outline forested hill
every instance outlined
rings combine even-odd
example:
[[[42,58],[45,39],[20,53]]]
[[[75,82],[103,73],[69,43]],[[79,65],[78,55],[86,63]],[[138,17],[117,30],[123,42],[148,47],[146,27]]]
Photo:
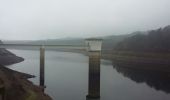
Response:
[[[153,30],[146,32],[148,34],[137,34],[127,38],[117,44],[114,49],[116,51],[124,51],[141,52],[156,52],[163,53],[170,52],[170,25],[163,28],[161,28],[154,30]]]

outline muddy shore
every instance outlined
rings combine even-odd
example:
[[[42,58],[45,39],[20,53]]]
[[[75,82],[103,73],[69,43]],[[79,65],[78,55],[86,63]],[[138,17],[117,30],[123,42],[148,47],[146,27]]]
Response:
[[[16,55],[9,51],[3,48],[0,48],[0,100],[53,100],[50,97],[43,92],[43,87],[38,86],[33,84],[32,82],[27,79],[30,78],[34,78],[35,76],[24,73],[9,69],[10,68],[8,68],[4,66],[9,65],[17,63],[24,61],[24,58],[16,56]]]
[[[19,72],[9,69],[1,65],[0,66],[0,87],[1,85],[0,90],[1,92],[0,93],[1,97],[5,96],[5,100],[53,100],[50,97],[43,92],[43,88],[35,85],[31,82],[26,79],[31,78],[35,77],[35,76]]]

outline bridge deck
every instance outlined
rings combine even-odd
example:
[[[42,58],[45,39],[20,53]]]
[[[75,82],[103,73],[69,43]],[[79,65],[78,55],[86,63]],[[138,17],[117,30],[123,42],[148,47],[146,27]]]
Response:
[[[19,49],[28,48],[28,49],[30,48],[39,49],[40,47],[44,47],[46,49],[75,49],[82,50],[86,50],[87,46],[83,45],[51,45],[37,44],[0,44],[0,48],[13,49]]]

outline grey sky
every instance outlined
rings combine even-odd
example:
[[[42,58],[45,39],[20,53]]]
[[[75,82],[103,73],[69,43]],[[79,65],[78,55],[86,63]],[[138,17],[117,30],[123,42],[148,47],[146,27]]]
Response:
[[[84,37],[109,35],[130,33],[134,31],[140,31],[158,28],[163,27],[170,24],[170,0],[0,0],[0,39],[33,39],[61,38],[68,37]]]

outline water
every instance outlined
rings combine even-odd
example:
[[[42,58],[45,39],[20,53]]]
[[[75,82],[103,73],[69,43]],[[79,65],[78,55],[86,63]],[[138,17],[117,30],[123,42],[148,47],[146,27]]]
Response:
[[[162,77],[158,78],[158,76],[153,76],[156,74],[152,74],[152,77],[144,72],[140,72],[134,73],[134,71],[133,70],[129,70],[117,67],[114,68],[112,64],[107,61],[103,60],[102,59],[101,68],[101,96],[100,100],[169,100],[170,98],[170,81],[169,77],[167,78]],[[48,51],[46,51],[45,74],[45,84],[47,87],[45,90],[46,93],[54,99],[52,100],[86,100],[87,91],[88,87],[88,57],[81,54],[64,52]],[[38,85],[39,83],[39,51],[23,50],[9,50],[13,52],[17,55],[25,58],[25,61],[20,63],[9,66],[9,68],[13,69],[27,73],[32,74],[37,76],[36,78],[30,79],[33,83]]]

